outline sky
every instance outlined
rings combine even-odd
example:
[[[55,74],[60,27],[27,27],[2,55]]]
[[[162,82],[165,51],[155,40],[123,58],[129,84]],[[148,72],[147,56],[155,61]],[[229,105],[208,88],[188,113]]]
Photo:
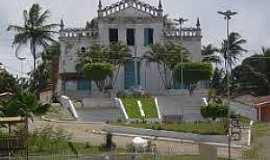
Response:
[[[185,25],[186,27],[195,26],[197,17],[200,18],[203,37],[203,46],[211,43],[219,47],[225,36],[226,31],[224,18],[220,15],[217,14],[217,11],[224,11],[228,9],[239,12],[240,13],[232,18],[231,25],[231,31],[238,32],[248,41],[244,47],[250,51],[249,54],[260,51],[261,46],[270,47],[270,23],[269,19],[270,15],[270,10],[268,9],[270,4],[270,0],[199,0],[162,0],[165,14],[169,14],[170,18],[184,17],[190,19]],[[97,8],[98,0],[0,0],[0,60],[5,66],[10,73],[21,76],[28,72],[33,66],[31,55],[29,50],[26,49],[21,51],[21,54],[27,58],[25,62],[21,62],[15,58],[15,49],[11,47],[14,33],[6,31],[8,25],[13,24],[19,25],[23,23],[22,13],[24,9],[29,9],[33,3],[38,3],[45,9],[47,9],[51,12],[50,23],[59,23],[61,18],[63,17],[66,27],[84,27],[86,22],[97,16]],[[103,5],[108,5],[119,0],[102,0]],[[157,6],[159,0],[141,0]]]

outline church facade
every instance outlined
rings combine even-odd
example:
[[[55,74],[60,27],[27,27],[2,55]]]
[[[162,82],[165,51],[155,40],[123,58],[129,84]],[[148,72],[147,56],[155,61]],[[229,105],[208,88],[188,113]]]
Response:
[[[97,90],[94,83],[89,81],[76,71],[76,66],[79,62],[78,51],[83,51],[95,42],[106,46],[113,42],[121,41],[127,44],[132,55],[133,60],[120,69],[114,89],[116,91],[120,91],[135,88],[140,88],[146,91],[156,93],[164,91],[165,89],[156,64],[149,64],[142,57],[149,49],[149,45],[156,43],[162,43],[166,41],[180,41],[186,49],[188,49],[191,54],[190,56],[193,61],[200,61],[202,57],[201,52],[201,41],[202,37],[199,19],[194,24],[195,27],[173,27],[165,17],[161,0],[157,1],[157,7],[143,2],[139,0],[122,0],[109,6],[104,7],[101,0],[100,0],[98,6],[97,17],[90,22],[87,22],[86,27],[80,28],[65,28],[63,20],[61,23],[61,27],[59,40],[61,45],[61,52],[59,64],[59,76],[57,84],[57,90],[58,94],[67,94],[71,96],[86,96]]]

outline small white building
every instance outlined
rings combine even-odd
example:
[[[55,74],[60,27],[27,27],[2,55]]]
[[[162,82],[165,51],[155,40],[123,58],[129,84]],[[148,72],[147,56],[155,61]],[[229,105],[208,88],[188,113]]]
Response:
[[[83,75],[77,73],[76,68],[79,59],[78,55],[78,51],[82,51],[89,47],[92,43],[99,43],[103,45],[108,45],[112,42],[119,41],[127,43],[129,47],[130,51],[134,58],[130,63],[120,69],[120,73],[117,79],[116,85],[114,87],[114,91],[119,91],[136,87],[142,88],[146,91],[156,93],[163,92],[165,88],[163,84],[156,64],[148,64],[142,57],[149,48],[149,45],[156,43],[161,43],[168,40],[181,41],[184,47],[188,49],[191,54],[191,58],[195,61],[200,61],[202,57],[201,52],[201,39],[202,37],[199,19],[194,24],[195,27],[182,27],[181,31],[178,27],[174,27],[165,20],[163,10],[162,2],[157,0],[158,5],[157,7],[143,2],[139,0],[122,0],[109,6],[103,7],[101,0],[99,2],[97,11],[98,17],[94,18],[91,22],[87,22],[86,27],[80,28],[65,28],[63,20],[61,22],[60,38],[61,49],[61,53],[59,65],[59,76],[57,84],[57,90],[58,94],[66,94],[72,96],[86,96],[90,93],[96,90],[95,84],[85,79]]]

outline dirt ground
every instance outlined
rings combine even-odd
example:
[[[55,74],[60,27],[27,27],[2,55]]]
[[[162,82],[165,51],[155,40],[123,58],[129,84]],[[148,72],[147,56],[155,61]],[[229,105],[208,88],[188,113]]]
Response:
[[[104,127],[106,127],[106,124],[98,123],[92,124],[86,123],[66,122],[59,123],[57,122],[51,122],[36,120],[31,125],[30,129],[33,130],[49,126],[53,128],[59,128],[63,129],[66,134],[71,136],[72,141],[85,143],[88,142],[94,145],[100,145],[105,143],[105,134],[101,134]],[[152,139],[151,142],[157,146],[157,150],[162,154],[171,155],[172,154],[180,155],[184,154],[195,155],[199,154],[199,143],[183,142],[178,142],[163,140]],[[134,136],[114,135],[113,140],[119,148],[125,148],[130,145]],[[218,155],[221,157],[226,157],[227,153],[227,147],[218,147]],[[233,149],[232,153],[234,158],[240,159],[241,155],[241,149]]]

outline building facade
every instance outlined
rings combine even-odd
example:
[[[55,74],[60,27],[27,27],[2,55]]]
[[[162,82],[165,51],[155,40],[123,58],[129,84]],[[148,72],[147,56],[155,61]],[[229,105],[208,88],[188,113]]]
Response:
[[[122,0],[109,6],[103,7],[101,0],[100,0],[98,6],[98,16],[90,22],[87,22],[86,27],[82,28],[65,28],[63,20],[61,22],[60,38],[61,50],[61,54],[59,62],[59,77],[57,85],[57,91],[59,94],[88,95],[96,90],[94,83],[87,80],[76,71],[76,66],[79,62],[78,51],[83,51],[95,42],[106,46],[113,42],[120,41],[126,43],[128,46],[133,58],[130,62],[123,67],[121,67],[114,89],[115,91],[119,91],[136,87],[137,89],[139,87],[149,92],[161,92],[165,89],[156,64],[149,64],[142,57],[149,49],[149,45],[156,43],[162,43],[169,40],[174,41],[181,41],[184,47],[189,50],[192,61],[200,61],[202,57],[201,54],[201,39],[202,39],[199,19],[198,18],[196,26],[187,28],[185,27],[174,27],[170,20],[164,16],[162,3],[161,0],[157,1],[158,5],[157,7],[151,5],[138,0]]]

